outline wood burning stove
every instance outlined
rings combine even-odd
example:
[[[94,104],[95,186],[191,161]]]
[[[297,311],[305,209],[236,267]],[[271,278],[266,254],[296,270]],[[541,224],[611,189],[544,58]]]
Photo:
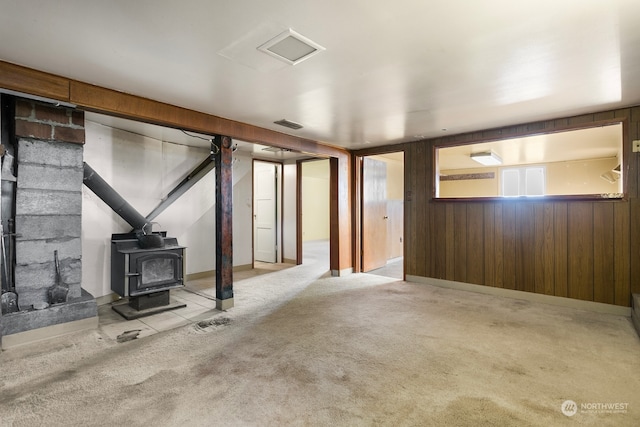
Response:
[[[184,286],[184,247],[179,245],[176,238],[166,237],[166,233],[157,233],[161,243],[152,247],[143,247],[139,237],[135,233],[117,234],[112,235],[111,250],[111,290],[123,297],[128,297],[129,304],[113,305],[114,310],[129,320],[163,311],[184,307],[185,304],[170,303],[170,290]]]
[[[111,289],[119,295],[123,297],[137,296],[167,290],[184,286],[183,279],[183,261],[184,247],[178,245],[177,239],[167,237],[162,232],[163,246],[159,248],[143,248],[134,234],[112,234],[111,255]]]
[[[111,255],[111,289],[120,296],[128,298],[128,304],[113,305],[113,309],[128,319],[133,319],[163,311],[184,307],[186,304],[176,303],[171,304],[169,293],[171,289],[184,286],[184,247],[179,245],[176,238],[166,237],[166,232],[153,232],[151,222],[141,215],[130,205],[91,168],[88,164],[84,163],[84,184],[133,227],[132,233],[112,234]]]

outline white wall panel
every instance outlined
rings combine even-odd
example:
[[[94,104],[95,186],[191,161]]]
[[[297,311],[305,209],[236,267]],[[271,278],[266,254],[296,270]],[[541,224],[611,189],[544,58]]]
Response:
[[[143,215],[147,215],[181,180],[209,155],[208,149],[190,147],[169,143],[87,121],[84,159],[136,209]],[[155,219],[154,231],[167,231],[168,236],[177,237],[180,244],[187,247],[186,256],[186,274],[215,270],[215,171],[208,174]],[[128,232],[132,228],[87,188],[83,186],[82,231],[83,259],[82,286],[95,297],[110,295],[110,240],[112,234]],[[234,265],[251,264],[251,158],[235,152],[234,176]]]

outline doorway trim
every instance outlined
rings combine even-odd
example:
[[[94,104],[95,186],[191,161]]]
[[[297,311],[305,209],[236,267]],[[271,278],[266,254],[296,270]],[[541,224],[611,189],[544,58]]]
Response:
[[[362,224],[363,185],[364,187],[363,176],[364,158],[370,156],[381,155],[393,153],[403,153],[403,166],[406,162],[406,151],[403,145],[397,145],[392,147],[377,147],[353,152],[352,161],[353,178],[352,183],[353,198],[354,202],[352,209],[352,216],[354,220],[353,233],[353,273],[362,272],[362,254],[363,236]],[[403,249],[403,280],[406,280],[406,263],[408,252],[406,235],[407,225],[407,214],[408,210],[406,204],[411,201],[406,190],[407,186],[407,169],[405,166],[403,179],[404,193],[403,202],[404,206],[403,213],[403,240],[402,245]]]
[[[255,162],[274,164],[277,168],[276,177],[276,206],[277,210],[276,215],[276,263],[282,262],[283,258],[284,248],[283,221],[284,198],[283,171],[283,162],[259,159],[252,159],[251,178],[252,197],[251,201],[252,205],[252,216],[251,220],[252,230],[252,268],[255,268],[255,214]]]
[[[338,220],[338,207],[337,198],[338,190],[337,185],[338,177],[338,159],[333,157],[328,157],[319,156],[310,158],[296,160],[296,264],[301,266],[303,259],[303,235],[302,212],[302,163],[309,162],[327,160],[329,161],[329,242],[330,249],[329,258],[329,267],[333,274],[332,266],[339,265],[339,233],[337,229],[334,225]],[[339,273],[333,275],[340,275]]]

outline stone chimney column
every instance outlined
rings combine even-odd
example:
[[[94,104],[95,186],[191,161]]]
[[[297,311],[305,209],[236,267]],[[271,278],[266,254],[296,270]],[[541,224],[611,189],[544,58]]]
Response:
[[[81,227],[83,173],[84,112],[26,99],[15,99],[15,160],[17,164],[16,172],[15,215],[15,289],[18,296],[19,312],[7,314],[0,318],[0,335],[3,347],[46,337],[54,336],[73,328],[69,322],[75,322],[78,328],[95,327],[97,323],[97,307],[94,298],[81,288],[82,264]],[[54,250],[58,253],[61,279],[60,283],[68,287],[67,301],[50,304],[48,289],[57,283]]]
[[[47,302],[47,289],[54,285],[56,279],[54,257],[54,250],[58,251],[62,281],[69,285],[69,299],[81,296],[81,231],[84,119],[83,114],[69,109],[19,99],[16,106],[16,136],[18,140],[17,157],[16,230],[16,259],[15,286],[23,308]]]

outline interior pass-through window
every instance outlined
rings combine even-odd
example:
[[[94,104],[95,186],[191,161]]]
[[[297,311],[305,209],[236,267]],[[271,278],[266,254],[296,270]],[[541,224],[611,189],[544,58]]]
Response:
[[[623,140],[623,123],[614,123],[602,126],[538,135],[492,141],[486,141],[463,145],[436,147],[436,198],[479,198],[514,197],[587,196],[613,198],[622,198],[624,193]]]

